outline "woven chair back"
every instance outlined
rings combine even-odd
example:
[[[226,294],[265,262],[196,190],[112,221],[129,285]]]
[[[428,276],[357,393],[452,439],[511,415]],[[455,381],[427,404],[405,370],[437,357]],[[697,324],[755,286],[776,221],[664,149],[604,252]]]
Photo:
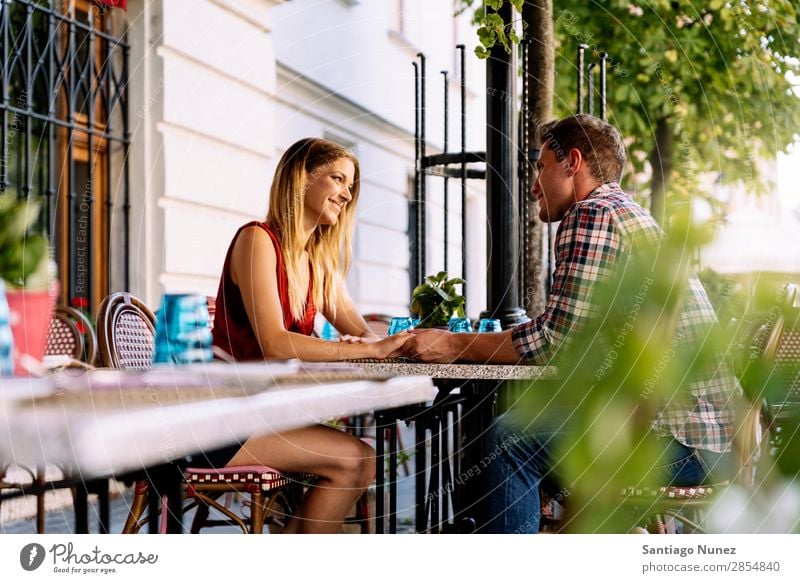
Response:
[[[50,325],[45,355],[65,355],[92,365],[96,363],[97,355],[97,339],[94,327],[87,316],[75,308],[68,306],[56,306]]]
[[[101,362],[103,366],[127,370],[147,370],[151,366],[154,349],[155,327],[155,317],[150,309],[137,298],[126,292],[116,292],[105,298],[99,308],[97,320]]]
[[[371,313],[363,316],[372,332],[379,336],[384,337],[388,336],[388,332],[392,317],[384,314],[377,314]]]
[[[68,356],[77,360],[82,360],[84,353],[84,342],[80,331],[74,319],[66,311],[66,307],[57,305],[50,323],[45,354],[48,356]]]

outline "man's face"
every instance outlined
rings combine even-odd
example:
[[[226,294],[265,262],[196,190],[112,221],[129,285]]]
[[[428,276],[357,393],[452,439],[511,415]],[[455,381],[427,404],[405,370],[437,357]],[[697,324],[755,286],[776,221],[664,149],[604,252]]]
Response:
[[[553,222],[560,221],[575,201],[575,195],[573,182],[567,171],[569,163],[569,155],[559,162],[554,152],[547,143],[541,150],[540,157],[537,163],[538,176],[531,189],[531,193],[539,202],[539,218],[544,222]]]

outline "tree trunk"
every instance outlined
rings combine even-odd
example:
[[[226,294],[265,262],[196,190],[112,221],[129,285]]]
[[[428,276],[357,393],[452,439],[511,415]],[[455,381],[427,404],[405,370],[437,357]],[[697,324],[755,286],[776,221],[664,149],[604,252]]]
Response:
[[[655,143],[649,159],[652,169],[651,198],[650,210],[652,215],[659,224],[663,225],[666,206],[666,195],[673,166],[674,138],[673,131],[668,118],[662,117],[657,120],[656,126]]]
[[[522,14],[523,22],[527,24],[523,41],[527,45],[526,62],[522,64],[525,75],[523,81],[526,85],[527,103],[523,104],[523,126],[528,138],[528,150],[538,150],[541,146],[537,135],[540,125],[551,120],[554,85],[555,46],[553,28],[553,0],[529,0],[524,3]],[[529,317],[536,317],[544,311],[546,295],[546,283],[549,277],[543,259],[546,228],[539,218],[538,202],[526,192],[520,196],[528,204],[527,246],[525,250],[525,276],[526,288],[523,297],[523,305]],[[528,183],[532,184],[536,177],[535,162],[530,161],[527,166]]]

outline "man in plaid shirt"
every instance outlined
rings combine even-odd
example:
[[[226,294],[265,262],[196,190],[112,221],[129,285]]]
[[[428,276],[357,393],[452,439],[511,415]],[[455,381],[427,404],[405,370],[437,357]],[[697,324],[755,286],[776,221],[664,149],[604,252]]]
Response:
[[[543,146],[537,166],[538,176],[531,192],[540,202],[540,218],[546,222],[560,221],[554,247],[556,263],[552,286],[543,315],[502,334],[451,334],[438,331],[414,330],[414,339],[405,345],[406,352],[424,361],[451,362],[457,360],[488,363],[515,363],[522,360],[546,365],[597,310],[590,297],[597,283],[605,280],[631,256],[634,238],[637,243],[657,243],[664,234],[651,216],[618,186],[626,159],[621,135],[613,126],[593,116],[581,114],[546,124],[540,131]],[[677,485],[698,485],[709,479],[710,467],[723,468],[728,462],[735,422],[730,400],[739,389],[730,364],[723,362],[706,378],[693,378],[681,403],[659,412],[653,425],[656,432],[669,438],[670,462],[662,468],[666,480]],[[502,452],[489,468],[491,518],[485,529],[489,532],[537,532],[539,523],[538,483],[552,471],[551,444],[554,433],[539,432],[526,435],[521,439],[502,419],[493,428],[491,450]],[[675,340],[684,344],[693,342],[705,325],[715,322],[715,314],[699,281],[691,276],[686,301],[677,326]]]

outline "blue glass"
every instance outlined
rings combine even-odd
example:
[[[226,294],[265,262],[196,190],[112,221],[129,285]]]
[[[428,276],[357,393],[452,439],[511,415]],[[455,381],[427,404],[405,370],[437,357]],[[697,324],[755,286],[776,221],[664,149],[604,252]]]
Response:
[[[10,314],[8,304],[6,299],[4,282],[0,279],[0,376],[11,376],[13,373],[13,338],[10,323]]]
[[[155,342],[154,363],[166,363],[185,364],[203,362],[209,362],[213,359],[211,330],[209,326],[209,316],[206,297],[196,294],[165,294],[157,318]]]
[[[449,320],[448,325],[448,331],[456,333],[467,333],[472,332],[472,326],[471,322],[469,318],[463,317],[454,317]]]
[[[502,332],[501,320],[497,319],[482,318],[479,323],[478,332],[482,333],[493,332]]]
[[[321,338],[325,340],[335,340],[339,338],[340,334],[335,328],[329,321],[328,322],[326,319],[321,331]]]
[[[409,329],[413,326],[411,317],[393,317],[391,320],[388,332],[388,335],[393,335]]]
[[[421,320],[418,318],[412,318],[411,321],[411,328],[415,328],[419,326]]]

